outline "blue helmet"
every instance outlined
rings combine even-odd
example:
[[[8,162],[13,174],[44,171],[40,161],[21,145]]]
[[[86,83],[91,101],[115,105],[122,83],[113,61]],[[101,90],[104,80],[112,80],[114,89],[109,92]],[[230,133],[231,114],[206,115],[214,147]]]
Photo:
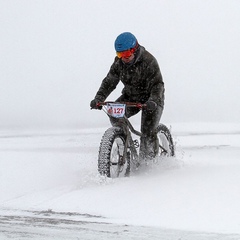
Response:
[[[121,34],[116,38],[115,43],[115,48],[116,52],[120,52],[128,50],[135,47],[137,45],[137,41],[136,37],[131,33],[129,32],[125,32]]]

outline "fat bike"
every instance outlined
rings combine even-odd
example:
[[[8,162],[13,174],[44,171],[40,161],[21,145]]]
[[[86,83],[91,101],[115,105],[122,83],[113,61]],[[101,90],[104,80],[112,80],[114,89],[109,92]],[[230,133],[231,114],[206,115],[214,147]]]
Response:
[[[129,120],[125,115],[125,111],[126,107],[136,107],[142,109],[147,106],[141,103],[125,102],[111,102],[102,102],[98,103],[98,107],[103,107],[101,108],[109,117],[118,118],[119,126],[114,126],[107,129],[103,135],[100,144],[98,158],[98,172],[102,175],[111,178],[116,178],[120,177],[129,176],[131,172],[137,170],[141,164],[139,160],[139,155],[138,150],[139,144],[138,140],[133,140],[132,134],[137,137],[141,137],[142,133],[136,130],[135,129]],[[171,157],[175,156],[175,150],[171,133],[169,129],[163,124],[159,124],[156,130],[156,132],[159,144],[159,149],[157,158],[167,157]]]

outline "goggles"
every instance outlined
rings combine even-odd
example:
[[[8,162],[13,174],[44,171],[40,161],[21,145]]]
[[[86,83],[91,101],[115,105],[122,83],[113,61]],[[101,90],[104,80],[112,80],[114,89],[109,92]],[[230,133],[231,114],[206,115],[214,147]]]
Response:
[[[128,58],[132,56],[132,54],[134,54],[138,47],[138,42],[135,47],[128,50],[127,50],[120,52],[116,52],[118,58]]]
[[[128,58],[132,56],[132,54],[136,51],[134,49],[130,49],[125,51],[120,52],[116,52],[118,58]]]

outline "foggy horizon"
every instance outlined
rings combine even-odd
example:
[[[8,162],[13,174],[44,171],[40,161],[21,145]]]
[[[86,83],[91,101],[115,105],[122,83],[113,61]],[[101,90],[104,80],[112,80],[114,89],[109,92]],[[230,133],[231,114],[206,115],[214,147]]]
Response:
[[[165,85],[165,106],[161,121],[166,123],[183,122],[239,122],[240,116],[239,85],[240,70],[238,66],[240,53],[239,11],[240,3],[234,0],[226,1],[156,1],[122,1],[123,10],[113,2],[109,0],[100,1],[94,0],[87,1],[67,0],[34,1],[24,0],[20,1],[12,0],[6,1],[0,0],[0,13],[1,19],[0,26],[0,80],[1,84],[0,103],[0,109],[1,115],[0,128],[54,127],[97,127],[109,123],[106,117],[102,112],[90,110],[89,103],[94,97],[103,79],[106,75],[115,57],[114,44],[115,39],[121,32],[130,31],[136,36],[140,44],[156,57],[160,67]],[[108,100],[115,100],[120,94],[122,87],[120,83],[118,88],[109,96]]]

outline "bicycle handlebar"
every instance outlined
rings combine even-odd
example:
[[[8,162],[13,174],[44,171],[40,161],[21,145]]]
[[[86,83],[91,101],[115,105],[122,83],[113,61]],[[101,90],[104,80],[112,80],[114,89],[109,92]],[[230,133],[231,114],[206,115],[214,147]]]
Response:
[[[107,101],[105,102],[99,102],[97,103],[97,107],[103,106],[109,104],[109,103],[124,104],[128,107],[136,107],[140,109],[145,108],[146,106],[146,104],[139,103],[133,102],[119,102]]]

